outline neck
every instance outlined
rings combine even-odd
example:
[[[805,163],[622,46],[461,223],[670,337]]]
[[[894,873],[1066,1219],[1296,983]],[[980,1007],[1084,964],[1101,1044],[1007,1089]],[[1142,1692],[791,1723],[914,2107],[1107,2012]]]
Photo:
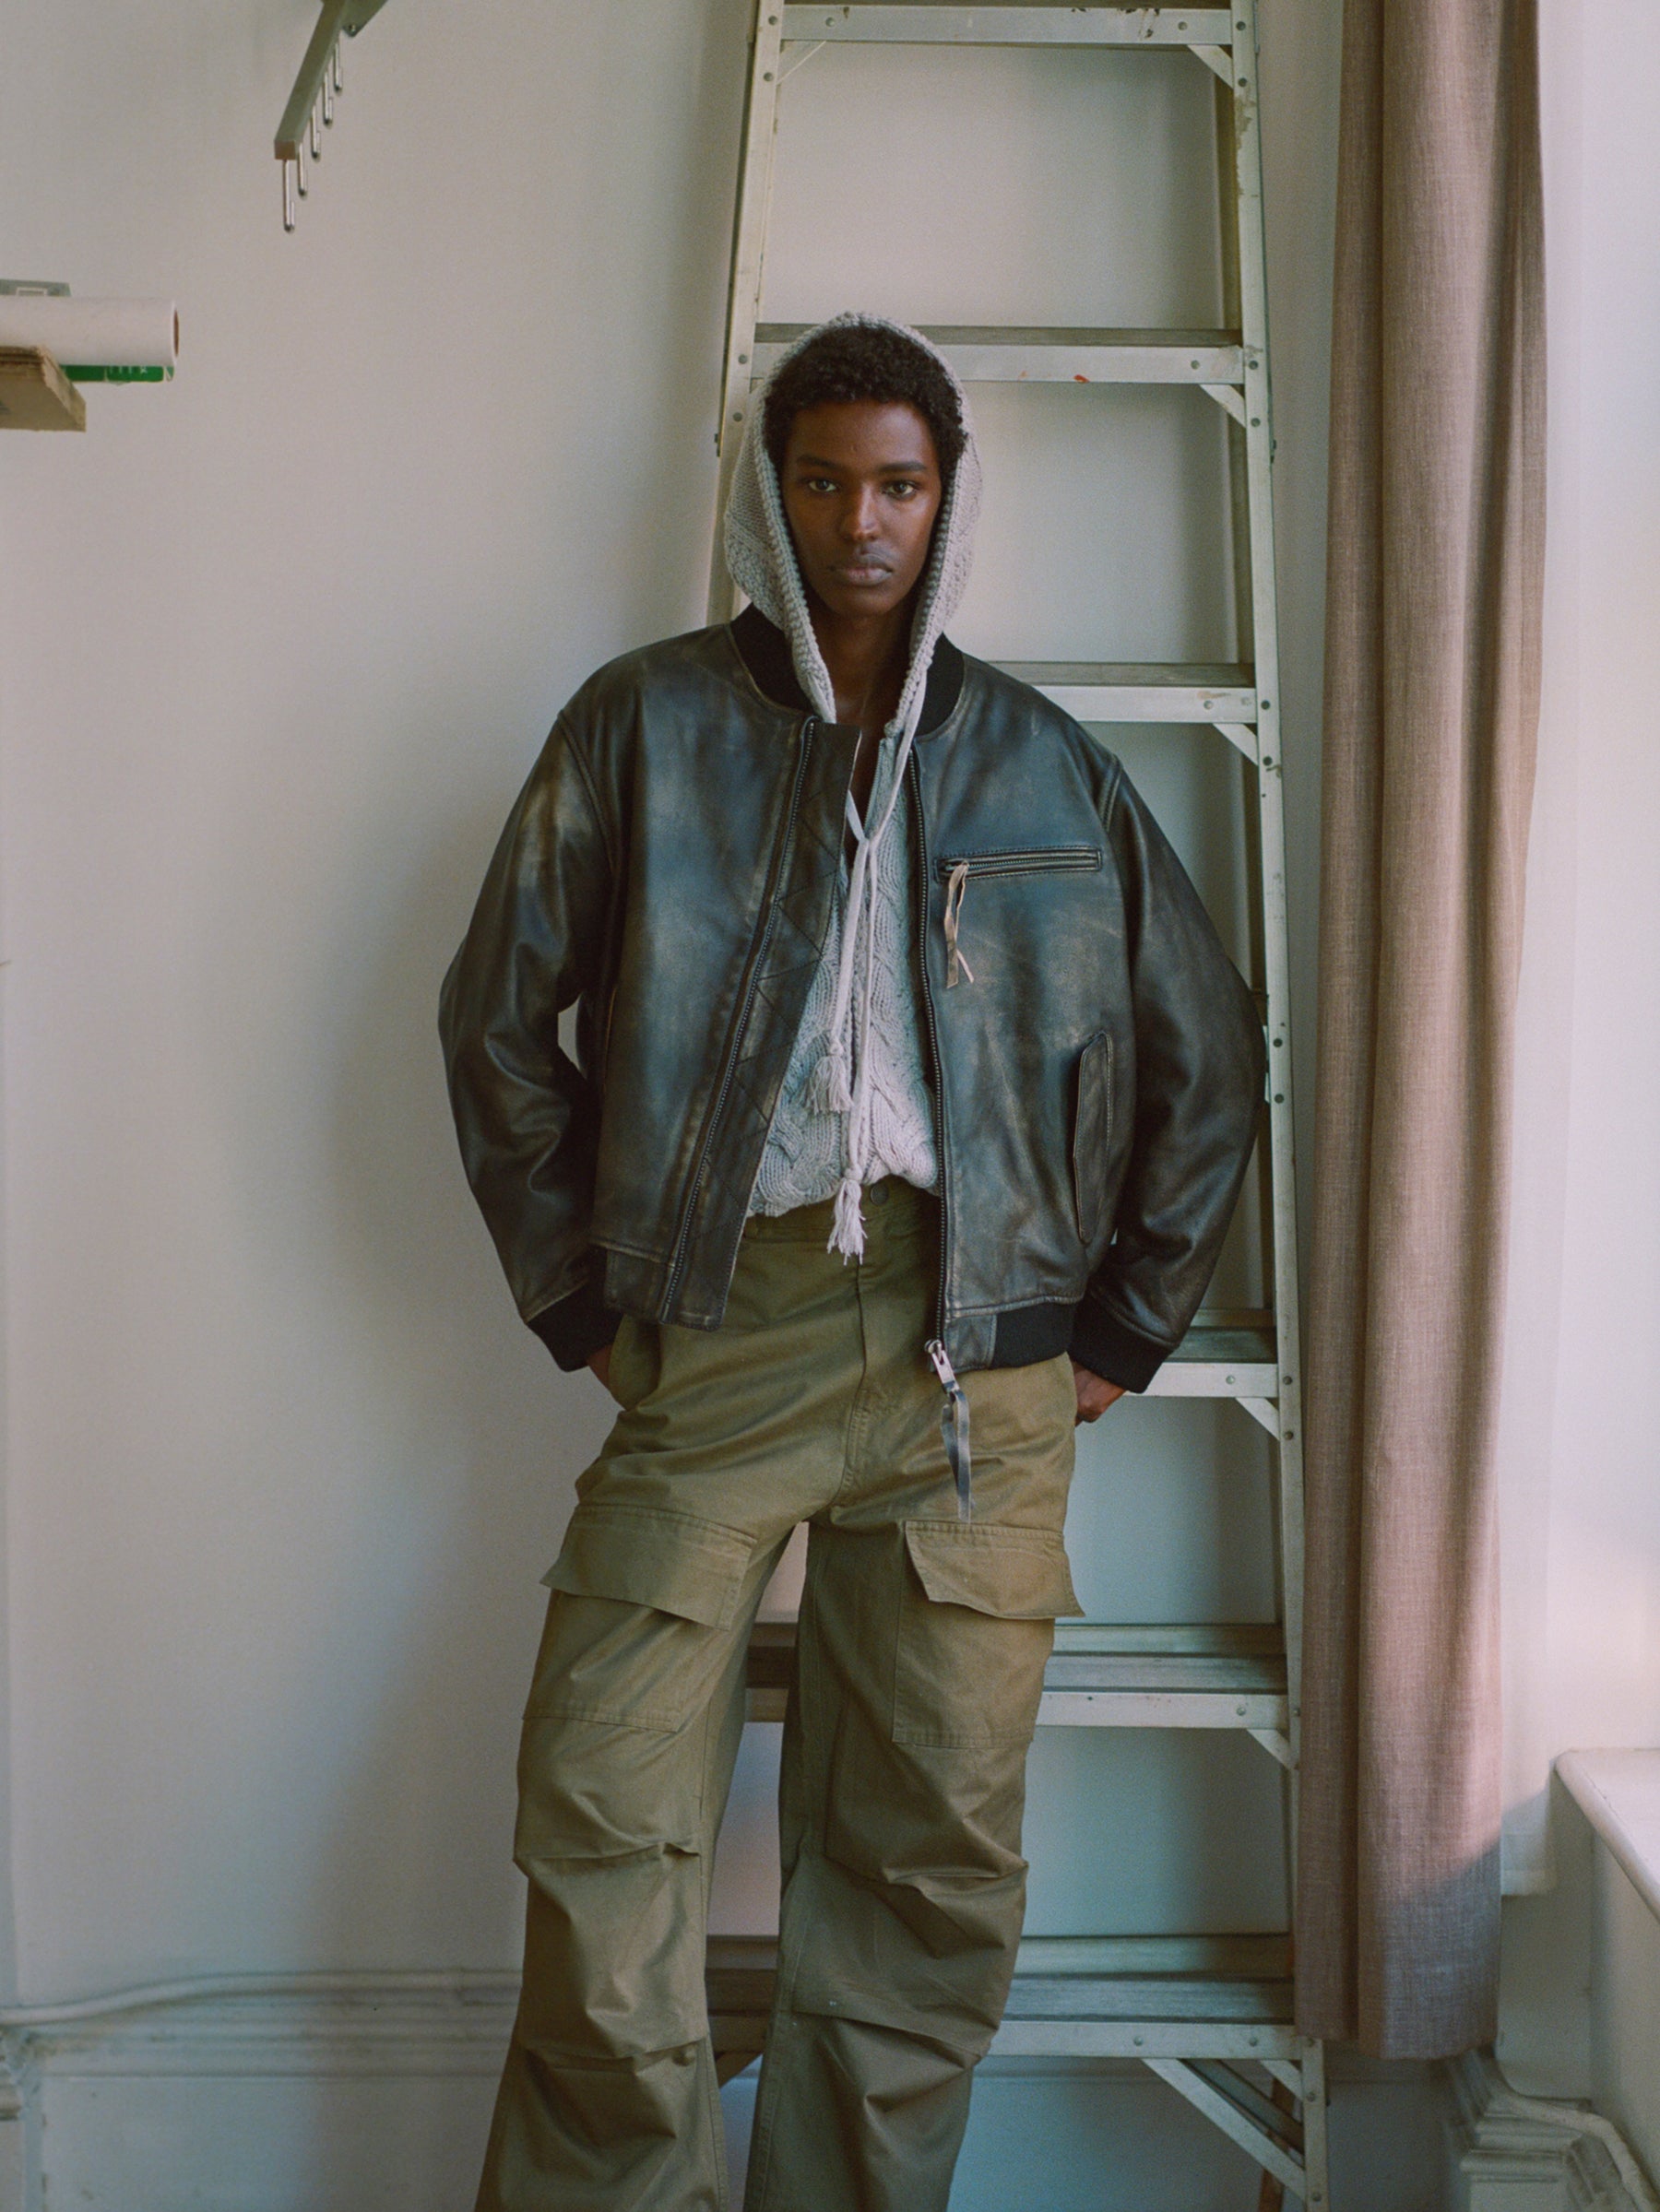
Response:
[[[809,590],[809,607],[814,633],[833,686],[838,720],[867,727],[887,721],[896,707],[907,672],[908,645],[914,609],[914,595],[888,613],[866,617],[838,615]]]

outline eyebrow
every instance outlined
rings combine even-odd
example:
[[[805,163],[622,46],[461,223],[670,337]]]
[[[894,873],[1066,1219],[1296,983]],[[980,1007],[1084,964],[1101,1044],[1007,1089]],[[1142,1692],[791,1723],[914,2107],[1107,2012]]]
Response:
[[[878,473],[890,474],[913,474],[925,473],[932,465],[919,456],[914,458],[880,464]],[[806,466],[840,471],[845,465],[816,455],[799,453],[793,456],[793,466]]]

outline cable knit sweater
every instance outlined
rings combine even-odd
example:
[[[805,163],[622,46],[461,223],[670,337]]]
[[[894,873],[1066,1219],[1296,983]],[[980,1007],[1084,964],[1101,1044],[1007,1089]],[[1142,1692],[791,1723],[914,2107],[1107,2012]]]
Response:
[[[857,1053],[869,1056],[872,1089],[872,1154],[863,1175],[867,1182],[891,1174],[931,1192],[939,1186],[931,1097],[926,1076],[913,958],[915,931],[907,796],[901,790],[892,822],[875,860],[873,976],[868,1023],[856,1037]],[[772,1216],[834,1198],[845,1170],[845,1114],[817,1109],[811,1100],[812,1078],[829,1042],[849,873],[844,851],[841,891],[777,1104],[749,1211]],[[890,737],[880,745],[869,811],[879,816],[892,786],[897,742]],[[861,974],[866,949],[862,940],[855,952]]]

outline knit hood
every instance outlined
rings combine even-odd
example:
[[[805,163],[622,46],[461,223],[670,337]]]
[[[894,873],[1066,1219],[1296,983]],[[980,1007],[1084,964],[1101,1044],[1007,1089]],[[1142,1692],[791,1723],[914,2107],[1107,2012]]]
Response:
[[[734,474],[724,523],[724,553],[732,580],[788,640],[799,682],[816,712],[830,723],[837,720],[833,688],[812,627],[799,566],[784,512],[778,479],[765,436],[765,390],[753,400]],[[907,680],[888,735],[905,738],[915,734],[935,645],[960,603],[968,580],[981,492],[980,465],[966,392],[943,357],[919,332],[879,316],[850,313],[837,316],[804,334],[779,359],[766,390],[784,365],[828,330],[860,325],[893,331],[928,353],[939,363],[957,396],[965,441],[937,519],[929,563],[917,598]]]
[[[894,331],[937,360],[957,397],[965,442],[943,501],[913,618],[907,670],[897,708],[884,733],[897,743],[878,818],[866,821],[848,794],[846,818],[855,848],[845,903],[839,905],[835,991],[824,1047],[807,1085],[810,1108],[840,1117],[842,1167],[829,1246],[849,1259],[862,1256],[865,1239],[860,1192],[877,1165],[871,1038],[878,866],[904,790],[905,772],[922,711],[934,649],[966,586],[982,479],[965,393],[944,359],[915,331],[876,317],[846,313],[805,335],[781,357],[779,370],[825,330],[859,326]],[[765,395],[752,407],[725,519],[724,548],[731,578],[788,640],[799,681],[809,701],[828,723],[837,720],[833,685],[816,639],[765,431]]]

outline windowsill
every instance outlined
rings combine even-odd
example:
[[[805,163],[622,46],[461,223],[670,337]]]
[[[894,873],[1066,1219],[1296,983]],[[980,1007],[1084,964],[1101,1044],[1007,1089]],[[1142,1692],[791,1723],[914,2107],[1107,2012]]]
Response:
[[[1564,1752],[1556,1762],[1556,1772],[1613,1857],[1630,1879],[1652,1914],[1660,1921],[1660,1748]]]

